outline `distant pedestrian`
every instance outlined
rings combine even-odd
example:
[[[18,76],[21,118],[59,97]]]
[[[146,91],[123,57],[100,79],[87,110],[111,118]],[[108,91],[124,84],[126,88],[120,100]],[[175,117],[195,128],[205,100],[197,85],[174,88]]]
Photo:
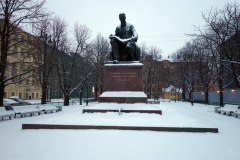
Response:
[[[193,101],[195,100],[191,99],[190,98],[190,102],[192,105],[193,107]]]

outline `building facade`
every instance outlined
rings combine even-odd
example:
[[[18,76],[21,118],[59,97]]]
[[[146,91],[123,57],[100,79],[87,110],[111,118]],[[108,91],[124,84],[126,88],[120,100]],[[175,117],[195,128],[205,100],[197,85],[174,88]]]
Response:
[[[186,80],[181,80],[182,76],[180,76],[184,73],[181,73],[182,67],[183,64],[188,67],[185,62],[172,62],[168,60],[160,60],[162,61],[155,60],[149,55],[148,55],[143,58],[142,62],[144,66],[143,71],[143,85],[144,91],[148,98],[158,97],[165,98],[175,99],[175,96],[177,99],[182,98],[182,93],[188,93],[188,86],[185,84]],[[198,91],[202,91],[201,83],[199,79],[196,78],[192,83],[192,88],[191,92]],[[170,87],[171,89],[167,91],[166,89]]]
[[[13,35],[14,36],[10,38],[11,40],[9,51],[8,59],[5,72],[4,79],[7,80],[5,84],[9,84],[5,87],[4,92],[4,97],[7,98],[13,96],[17,96],[22,99],[40,99],[42,94],[41,90],[41,86],[36,76],[37,75],[32,72],[27,72],[36,66],[36,61],[36,57],[38,57],[37,59],[41,59],[41,53],[40,56],[36,50],[35,42],[37,42],[37,38],[19,29],[16,29]],[[20,79],[24,79],[23,81]],[[22,74],[25,73],[27,74]]]

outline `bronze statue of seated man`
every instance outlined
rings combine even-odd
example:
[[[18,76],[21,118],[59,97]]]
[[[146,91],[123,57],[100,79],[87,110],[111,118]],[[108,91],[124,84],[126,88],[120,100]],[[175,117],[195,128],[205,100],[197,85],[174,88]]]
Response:
[[[112,47],[112,51],[110,53],[110,59],[115,62],[122,61],[139,61],[140,59],[140,49],[136,44],[138,37],[138,35],[133,25],[126,22],[126,17],[124,13],[119,14],[119,16],[121,24],[116,28],[115,32],[115,36],[111,35],[110,36],[109,38],[112,40],[110,42]]]

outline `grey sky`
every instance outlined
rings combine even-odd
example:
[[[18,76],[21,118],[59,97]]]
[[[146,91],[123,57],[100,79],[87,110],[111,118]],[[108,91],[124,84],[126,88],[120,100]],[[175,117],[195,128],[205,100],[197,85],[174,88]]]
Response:
[[[108,37],[110,34],[114,34],[116,26],[120,24],[118,17],[119,13],[126,13],[126,21],[134,25],[136,30],[139,35],[138,43],[146,42],[148,48],[152,45],[156,46],[161,49],[163,58],[167,58],[167,56],[174,52],[185,44],[186,41],[190,39],[189,37],[185,36],[185,33],[193,33],[194,29],[193,25],[205,25],[201,15],[203,13],[208,11],[212,8],[210,7],[222,9],[227,1],[230,3],[236,2],[240,3],[240,0],[168,0],[47,0],[47,6],[49,10],[62,17],[72,26],[76,21],[82,24],[84,24],[92,30],[92,35],[93,39],[99,31],[104,37]]]

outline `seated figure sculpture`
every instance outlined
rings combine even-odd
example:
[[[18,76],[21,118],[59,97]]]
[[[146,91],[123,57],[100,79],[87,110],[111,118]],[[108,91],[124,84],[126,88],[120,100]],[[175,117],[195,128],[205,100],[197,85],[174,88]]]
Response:
[[[110,38],[111,39],[110,43],[112,47],[112,49],[110,53],[110,59],[116,63],[119,61],[139,61],[140,59],[140,49],[135,42],[137,42],[138,36],[138,35],[133,25],[129,23],[126,22],[126,17],[124,13],[120,13],[119,16],[119,17],[121,24],[117,27],[115,31],[115,35],[110,35],[109,39]]]

